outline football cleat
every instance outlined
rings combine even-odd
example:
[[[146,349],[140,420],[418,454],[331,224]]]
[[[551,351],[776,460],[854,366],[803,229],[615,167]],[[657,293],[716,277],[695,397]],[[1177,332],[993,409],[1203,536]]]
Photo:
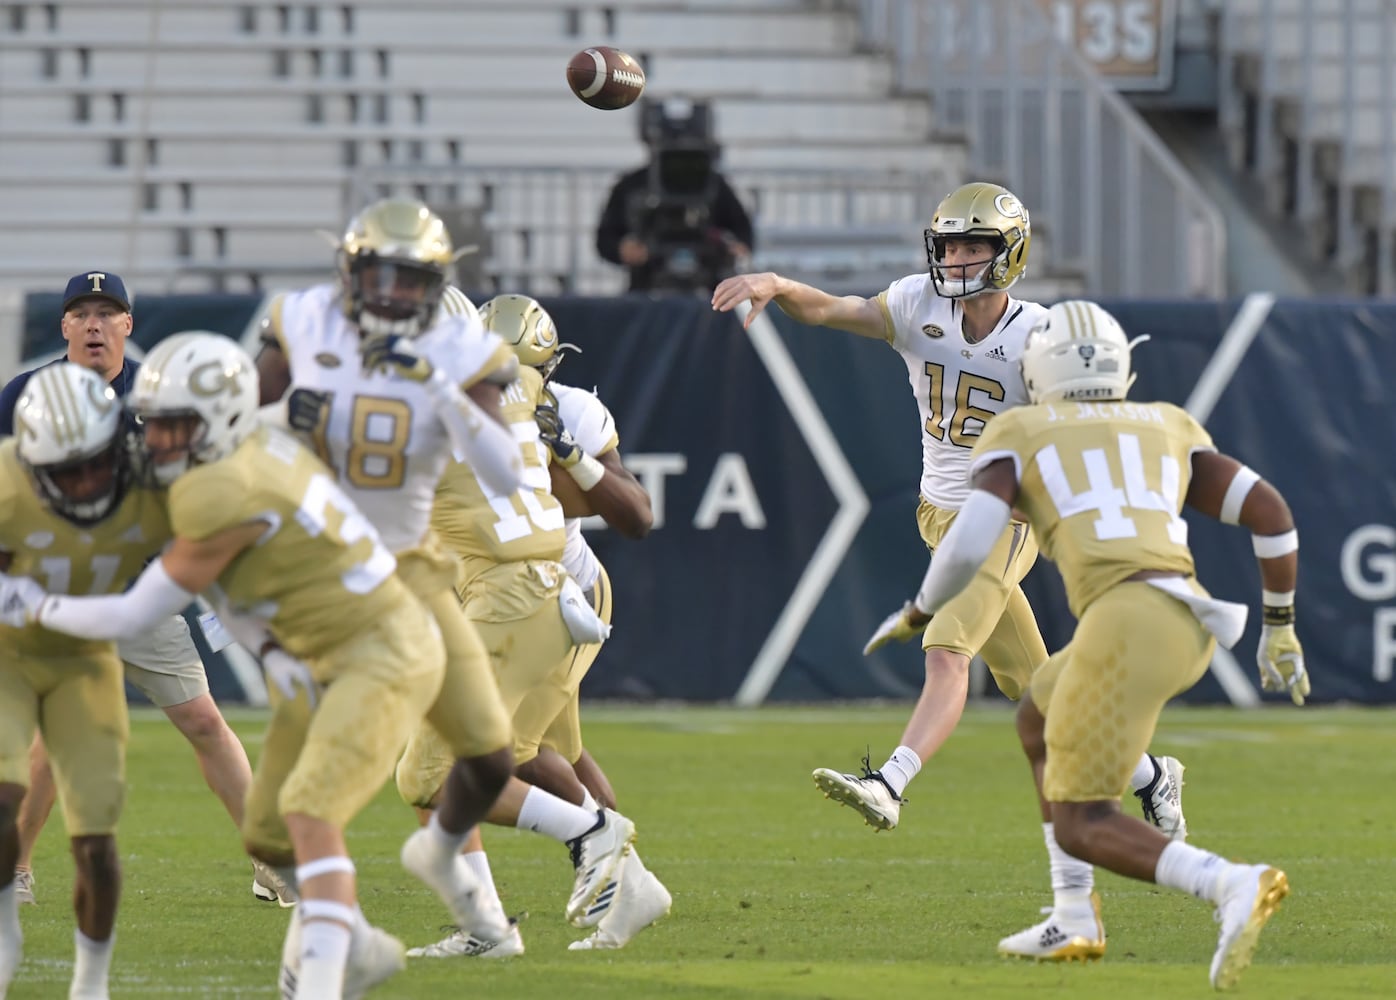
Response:
[[[1185,841],[1187,837],[1187,826],[1181,806],[1181,791],[1184,784],[1183,775],[1185,768],[1181,762],[1171,757],[1154,757],[1150,755],[1155,767],[1155,777],[1145,788],[1137,790],[1133,793],[1140,801],[1144,818],[1172,840]]]
[[[353,929],[345,970],[342,996],[344,1000],[360,1000],[373,988],[405,969],[406,961],[403,943],[387,932],[360,919]]]
[[[870,769],[868,758],[864,757],[862,777],[825,768],[813,770],[813,780],[825,796],[858,811],[869,825],[879,832],[897,827],[902,799],[892,792],[880,773]]]
[[[487,941],[453,927],[446,928],[450,933],[440,941],[421,947],[409,949],[406,954],[412,958],[474,957],[488,959],[507,958],[524,954],[525,948],[518,926],[517,918],[510,918],[510,933],[500,941]]]
[[[350,947],[346,962],[342,994],[343,1000],[361,1000],[369,991],[406,967],[404,948],[401,942],[391,934],[369,924],[360,916],[351,932]],[[278,985],[282,1000],[296,1000],[301,960],[302,923],[298,907],[293,911],[284,940]]]
[[[1087,962],[1101,959],[1105,954],[1106,942],[1100,914],[1100,896],[1093,891],[1090,895],[1091,911],[1090,917],[1058,915],[1053,908],[1045,908],[1046,920],[1001,940],[998,945],[999,955],[1042,962]]]
[[[255,859],[252,863],[254,871],[253,894],[258,901],[275,902],[282,908],[290,908],[295,906],[299,900],[298,894],[273,868]]]
[[[17,904],[36,904],[36,898],[33,891],[34,883],[34,877],[31,870],[20,870],[16,869],[14,879],[15,893]]]
[[[1249,966],[1257,946],[1260,933],[1289,891],[1287,876],[1283,871],[1263,865],[1245,866],[1235,865],[1231,871],[1222,876],[1221,896],[1214,917],[1221,926],[1218,945],[1210,969],[1210,980],[1215,989],[1226,990],[1235,985],[1243,971]]]
[[[455,863],[456,856],[451,854],[442,859],[432,842],[427,828],[419,828],[404,843],[400,857],[403,866],[432,889],[445,904],[456,927],[479,939],[500,942],[511,933],[507,917],[493,894],[487,891],[467,866]]]
[[[636,834],[634,825],[629,819],[610,809],[602,809],[597,811],[598,823],[592,829],[568,843],[575,872],[574,887],[566,908],[566,917],[575,926],[582,926],[587,913],[611,882],[622,883],[621,861],[629,851]]]
[[[605,908],[596,930],[589,937],[569,944],[569,950],[613,950],[622,948],[639,933],[669,913],[672,903],[672,896],[657,877],[645,868],[633,850],[622,863],[623,876],[612,904]]]

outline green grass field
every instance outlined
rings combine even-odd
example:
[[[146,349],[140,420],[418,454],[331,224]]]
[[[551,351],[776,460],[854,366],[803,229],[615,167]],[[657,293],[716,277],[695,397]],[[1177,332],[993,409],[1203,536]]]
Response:
[[[1100,874],[1110,949],[1100,965],[1060,967],[1005,962],[994,953],[998,938],[1036,921],[1039,906],[1050,902],[1046,862],[1028,778],[1006,709],[972,709],[946,748],[914,782],[897,831],[875,835],[855,814],[821,798],[808,776],[814,766],[854,767],[869,743],[877,762],[895,745],[907,709],[854,707],[744,711],[678,708],[596,711],[589,717],[588,744],[609,770],[625,811],[639,823],[641,855],[674,893],[673,913],[620,952],[568,953],[566,944],[579,935],[561,916],[572,878],[565,850],[543,837],[490,828],[485,835],[506,907],[529,914],[522,926],[528,954],[508,961],[418,960],[374,996],[410,998],[453,996],[523,997],[858,998],[958,995],[992,998],[1201,997],[1211,993],[1206,974],[1217,930],[1207,905],[1177,893]],[[1156,746],[1188,764],[1185,806],[1194,842],[1234,858],[1266,861],[1288,870],[1294,892],[1268,928],[1239,992],[1268,999],[1396,996],[1396,716],[1382,711],[1274,709],[1251,713],[1213,709],[1167,711]],[[252,899],[249,870],[229,822],[198,776],[192,756],[162,716],[140,712],[132,724],[129,801],[119,838],[126,878],[113,970],[113,996],[272,997],[286,912]],[[445,911],[401,871],[395,857],[414,820],[389,789],[350,828],[363,905],[370,918],[414,945],[438,938]],[[72,957],[71,866],[56,815],[35,857],[40,906],[23,909],[27,957],[10,999],[65,997]],[[249,712],[233,718],[255,760],[264,721]]]

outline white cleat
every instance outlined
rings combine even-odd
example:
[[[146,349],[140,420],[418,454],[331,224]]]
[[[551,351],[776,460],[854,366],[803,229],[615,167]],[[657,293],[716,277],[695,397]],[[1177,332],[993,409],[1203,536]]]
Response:
[[[510,919],[510,934],[500,941],[487,941],[456,929],[441,941],[421,947],[409,949],[406,954],[411,958],[429,958],[472,957],[486,959],[496,959],[513,957],[524,954],[525,948],[516,920]]]
[[[346,962],[342,1000],[359,1000],[370,990],[404,969],[406,965],[404,946],[397,938],[360,918],[351,930],[350,948]],[[298,907],[293,912],[284,941],[278,984],[281,1000],[296,1000],[301,958],[302,923]]]
[[[343,1000],[361,1000],[369,991],[406,968],[406,959],[403,943],[388,932],[360,920],[353,929],[349,952],[346,964],[342,996]]]
[[[869,770],[865,764],[863,777],[824,768],[813,770],[813,779],[825,796],[860,813],[868,824],[879,832],[897,827],[902,799],[893,794],[878,772]]]
[[[457,864],[455,854],[442,859],[432,843],[427,828],[419,828],[404,842],[400,857],[403,867],[433,889],[446,906],[456,927],[479,939],[500,942],[510,934],[510,927],[507,916],[466,865]]]
[[[275,902],[282,908],[295,907],[299,900],[298,894],[274,869],[260,861],[253,860],[254,877],[253,886],[253,894],[258,901]]]
[[[33,891],[34,883],[34,877],[31,870],[16,870],[14,878],[15,894],[17,903],[21,905],[27,904],[31,905],[36,904],[36,898]]]
[[[569,944],[569,950],[613,950],[622,948],[639,933],[669,913],[672,905],[672,897],[660,880],[645,868],[633,851],[622,863],[623,876],[610,904],[602,908],[597,929],[587,938]]]
[[[1181,804],[1181,791],[1184,784],[1183,775],[1186,767],[1173,757],[1155,757],[1151,755],[1155,768],[1155,777],[1149,785],[1132,793],[1140,800],[1144,818],[1171,839],[1177,841],[1186,841],[1188,831]]]
[[[1236,865],[1233,870],[1222,876],[1221,898],[1215,912],[1215,918],[1221,925],[1219,943],[1210,968],[1211,983],[1216,990],[1225,990],[1234,986],[1251,961],[1257,946],[1260,933],[1289,891],[1287,876],[1283,871],[1263,865],[1244,866]]]
[[[0,999],[6,995],[9,985],[18,971],[23,959],[23,936],[22,931],[14,937],[0,937]]]
[[[574,888],[566,908],[566,917],[575,926],[583,926],[587,912],[613,880],[623,885],[620,863],[630,849],[636,834],[634,825],[629,819],[610,809],[598,810],[599,825],[576,839],[568,842],[575,871]]]
[[[1100,897],[1093,891],[1090,896],[1091,915],[1058,915],[1052,907],[1043,909],[1048,919],[999,941],[998,951],[1001,956],[1044,962],[1087,962],[1102,959],[1106,949],[1105,935],[1100,916]]]

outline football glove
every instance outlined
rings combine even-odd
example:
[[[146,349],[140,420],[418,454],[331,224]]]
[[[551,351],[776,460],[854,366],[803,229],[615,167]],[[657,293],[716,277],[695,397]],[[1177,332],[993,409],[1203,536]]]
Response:
[[[390,373],[422,384],[432,377],[434,369],[430,362],[418,352],[410,337],[399,335],[373,336],[360,345],[364,369],[370,371],[382,368],[388,369]]]
[[[262,666],[268,682],[273,685],[289,700],[295,700],[297,687],[304,688],[310,706],[314,708],[318,695],[318,687],[308,666],[302,661],[292,656],[280,647],[273,647],[266,650],[261,657]]]
[[[863,649],[864,656],[868,655],[892,641],[905,642],[923,633],[930,618],[923,615],[914,606],[913,602],[908,601],[898,610],[885,618]]]
[[[1293,624],[1275,625],[1263,625],[1257,653],[1257,658],[1263,690],[1273,692],[1287,691],[1295,705],[1303,705],[1310,691],[1310,682],[1305,668],[1303,652]]]
[[[332,393],[305,388],[297,388],[292,391],[287,399],[287,424],[292,430],[309,434],[317,430],[321,424],[332,397]]]
[[[558,464],[565,468],[575,465],[582,459],[584,453],[563,423],[556,406],[548,403],[537,405],[535,412],[535,420],[539,428],[541,440],[547,445]]]
[[[15,628],[21,628],[36,620],[39,607],[49,595],[38,583],[27,577],[11,577],[0,573],[0,623]]]

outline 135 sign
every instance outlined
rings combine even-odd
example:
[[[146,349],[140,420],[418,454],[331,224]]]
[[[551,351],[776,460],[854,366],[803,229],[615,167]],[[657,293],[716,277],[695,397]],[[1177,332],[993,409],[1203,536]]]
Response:
[[[1166,89],[1171,86],[1177,15],[1175,0],[1039,0],[1051,19],[1059,37],[1070,44],[1119,90]]]

